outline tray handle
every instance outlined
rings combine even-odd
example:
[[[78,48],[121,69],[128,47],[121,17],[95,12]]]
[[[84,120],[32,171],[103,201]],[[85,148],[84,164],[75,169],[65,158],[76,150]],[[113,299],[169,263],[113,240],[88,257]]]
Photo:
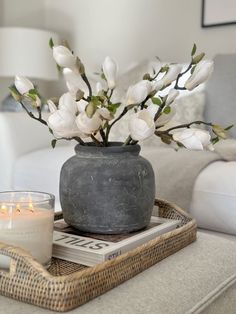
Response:
[[[1,255],[6,256],[10,258],[10,265],[9,269],[2,269],[0,266],[0,277],[2,276],[13,277],[16,272],[18,266],[18,262],[22,262],[24,264],[29,264],[29,262],[32,266],[32,261],[34,261],[31,255],[26,251],[20,248],[7,244],[0,242],[0,261],[1,259]]]

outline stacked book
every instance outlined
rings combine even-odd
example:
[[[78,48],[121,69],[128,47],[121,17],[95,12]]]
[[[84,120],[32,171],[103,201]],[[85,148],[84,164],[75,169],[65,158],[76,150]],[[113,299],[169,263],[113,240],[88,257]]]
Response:
[[[112,235],[106,235],[86,233],[67,225],[63,219],[56,221],[54,226],[53,247],[53,256],[62,259],[81,264],[89,266],[93,266],[104,261],[112,259],[137,247],[144,244],[162,234],[177,228],[180,222],[178,220],[166,219],[153,216],[148,227],[140,231],[126,234]]]

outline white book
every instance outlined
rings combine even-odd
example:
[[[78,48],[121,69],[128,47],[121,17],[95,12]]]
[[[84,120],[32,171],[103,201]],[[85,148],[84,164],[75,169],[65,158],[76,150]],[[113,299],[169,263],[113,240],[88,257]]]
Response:
[[[88,234],[88,233],[82,232],[66,224],[63,219],[55,222],[55,228],[53,238],[53,256],[59,258],[73,262],[89,266],[93,266],[104,261],[112,259],[137,247],[160,235],[176,228],[180,223],[180,221],[161,218],[153,216],[148,227],[140,231],[126,234],[114,235]]]

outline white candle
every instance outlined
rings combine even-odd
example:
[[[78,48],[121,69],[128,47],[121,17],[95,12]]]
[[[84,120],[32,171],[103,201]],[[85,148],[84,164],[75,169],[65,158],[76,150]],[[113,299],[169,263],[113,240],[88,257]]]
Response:
[[[29,252],[37,261],[46,266],[50,262],[52,254],[53,226],[54,215],[52,209],[50,210],[43,208],[34,208],[33,203],[29,203],[28,208],[22,208],[17,202],[14,206],[10,206],[0,204],[0,242],[8,244],[22,248]],[[4,269],[9,268],[10,262],[10,258],[0,255],[0,268]]]

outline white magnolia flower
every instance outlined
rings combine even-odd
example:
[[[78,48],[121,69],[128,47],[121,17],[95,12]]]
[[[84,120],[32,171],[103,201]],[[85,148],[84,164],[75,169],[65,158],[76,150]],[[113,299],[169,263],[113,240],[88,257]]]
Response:
[[[175,132],[173,135],[173,139],[178,142],[182,143],[187,149],[200,150],[206,149],[213,150],[214,150],[213,146],[211,142],[211,137],[209,132],[207,131],[195,128],[189,128],[181,131]]]
[[[171,109],[170,113],[166,114],[167,113],[163,112],[162,113],[158,119],[155,123],[155,125],[159,127],[160,126],[164,126],[171,121],[173,117],[174,117],[176,113],[176,109],[175,108],[171,108]]]
[[[182,68],[183,66],[179,64],[173,64],[175,65],[170,65],[169,68],[168,72],[167,72],[161,80],[163,84],[163,86],[169,85],[170,84],[177,79],[177,77],[182,70]]]
[[[174,102],[174,101],[177,97],[179,95],[179,91],[175,89],[171,89],[169,92],[169,93],[166,100],[166,106],[167,106]]]
[[[185,88],[189,90],[192,90],[199,85],[207,80],[213,71],[214,65],[213,61],[202,60],[197,64],[195,69],[193,73],[186,82],[185,84]]]
[[[176,109],[172,107],[170,113],[167,114],[163,112],[162,113],[158,119],[155,123],[156,126],[162,126],[168,123],[173,117],[176,113]],[[157,112],[159,108],[160,107],[154,104],[149,104],[151,105],[148,105],[147,109],[146,109],[153,119],[154,119]]]
[[[83,136],[82,132],[80,132],[75,122],[76,116],[74,115],[70,112],[66,110],[57,110],[49,116],[48,121],[48,125],[50,129],[52,129],[53,133],[55,137],[64,138],[71,138],[75,136]]]
[[[92,117],[93,118],[89,118],[86,113],[87,112],[83,112],[79,114],[76,119],[76,123],[79,130],[83,133],[87,134],[91,134],[97,131],[100,127],[102,123],[102,121],[99,114],[96,111],[94,114]]]
[[[110,111],[106,108],[99,108],[97,111],[103,119],[108,120],[112,120],[114,117]]]
[[[101,82],[97,82],[96,85],[96,93],[98,94],[103,90],[103,86],[102,86]]]
[[[47,102],[50,113],[55,113],[53,112],[57,111],[57,107],[53,101],[49,99],[48,101],[47,99]]]
[[[163,84],[162,80],[157,80],[159,81],[155,80],[151,82],[152,87],[152,91],[156,90],[155,91],[157,92],[160,91],[163,86]]]
[[[155,129],[155,125],[154,121],[152,117],[147,110],[142,110],[130,116],[129,125],[130,137],[131,135],[132,139],[137,141],[139,140],[143,140],[149,137],[154,134]]]
[[[68,48],[64,46],[58,45],[60,46],[54,46],[53,49],[53,56],[56,62],[60,67],[67,68],[74,68],[76,64],[76,58]]]
[[[80,113],[85,112],[86,106],[88,105],[87,101],[86,101],[82,99],[81,100],[77,102],[77,106],[78,110]]]
[[[152,90],[152,84],[150,81],[146,80],[142,80],[134,85],[130,86],[128,89],[126,96],[126,104],[129,105],[134,105],[139,104],[144,101],[149,94]]]
[[[81,76],[77,73],[68,68],[64,68],[63,71],[63,75],[66,82],[66,83],[68,90],[74,99],[76,99],[76,95],[78,91],[84,89],[84,85],[82,81]]]
[[[58,108],[62,110],[66,110],[70,112],[75,115],[77,113],[78,109],[76,101],[74,100],[69,92],[67,92],[62,95],[59,100],[59,104]]]
[[[25,94],[29,92],[29,90],[34,89],[34,85],[33,84],[30,80],[23,76],[15,76],[15,81],[14,83],[16,88],[21,95]]]
[[[116,84],[117,69],[117,65],[115,61],[108,56],[107,56],[104,61],[102,66],[103,72],[107,81],[108,87],[113,90]]]

